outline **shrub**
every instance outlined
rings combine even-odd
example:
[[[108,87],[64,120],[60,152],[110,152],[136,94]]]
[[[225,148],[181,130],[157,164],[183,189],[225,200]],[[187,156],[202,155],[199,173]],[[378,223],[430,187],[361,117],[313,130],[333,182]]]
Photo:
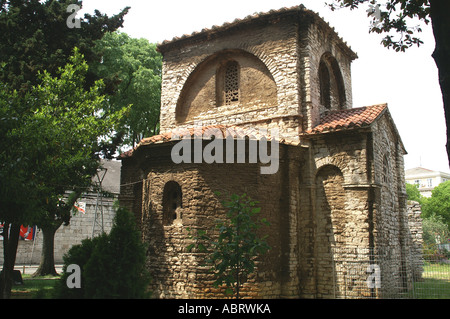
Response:
[[[111,231],[108,235],[104,234],[92,239],[84,240],[81,245],[73,246],[64,258],[64,265],[62,278],[58,286],[59,298],[98,298],[111,299],[115,298],[134,299],[149,297],[146,291],[149,282],[149,278],[145,271],[146,249],[140,238],[140,234],[136,227],[133,214],[120,207],[116,213]],[[66,273],[67,265],[76,264],[81,267],[81,288],[67,289],[66,280],[70,274]]]

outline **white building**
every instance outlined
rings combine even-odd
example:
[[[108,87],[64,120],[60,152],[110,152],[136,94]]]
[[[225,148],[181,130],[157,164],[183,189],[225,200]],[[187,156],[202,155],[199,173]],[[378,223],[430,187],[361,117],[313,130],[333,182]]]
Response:
[[[405,171],[405,179],[407,183],[419,185],[418,186],[421,194],[426,197],[431,197],[431,193],[433,189],[441,183],[450,180],[450,173],[447,173],[439,171],[435,171],[427,169],[420,167],[409,169]]]

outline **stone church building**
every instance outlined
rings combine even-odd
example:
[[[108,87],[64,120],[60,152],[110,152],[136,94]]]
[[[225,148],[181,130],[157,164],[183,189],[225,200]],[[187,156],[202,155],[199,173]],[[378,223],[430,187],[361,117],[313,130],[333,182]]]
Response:
[[[384,297],[407,288],[411,275],[411,238],[408,221],[403,158],[406,152],[386,104],[353,108],[352,101],[351,62],[358,57],[327,23],[314,12],[299,6],[250,16],[161,43],[158,47],[163,56],[161,113],[160,118],[161,134],[143,140],[132,150],[121,155],[122,162],[120,203],[134,212],[141,228],[143,239],[148,245],[147,267],[152,277],[151,289],[155,298],[206,298],[223,297],[220,291],[212,287],[213,277],[202,262],[204,256],[196,251],[188,252],[186,248],[191,242],[187,228],[212,231],[216,220],[226,213],[217,194],[247,194],[259,203],[261,210],[260,216],[268,219],[271,225],[260,230],[267,235],[271,250],[257,260],[257,270],[243,287],[241,295],[254,298],[307,298]],[[213,140],[237,146],[242,135],[245,141],[246,161],[195,161]],[[267,162],[250,160],[249,147],[255,132],[267,132],[266,140],[276,151],[277,170],[269,174],[261,173]],[[181,140],[200,140],[199,149],[195,145],[183,155],[193,155],[193,161],[173,162],[173,151]],[[276,130],[277,139],[270,134]]]

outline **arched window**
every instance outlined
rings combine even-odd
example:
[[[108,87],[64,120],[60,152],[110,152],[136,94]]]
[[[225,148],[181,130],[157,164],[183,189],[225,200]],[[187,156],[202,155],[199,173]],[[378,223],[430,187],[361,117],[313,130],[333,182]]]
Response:
[[[216,86],[217,106],[227,105],[231,105],[240,102],[240,67],[238,62],[234,60],[228,60],[219,67],[216,74]]]
[[[388,157],[388,154],[387,154],[383,156],[383,163],[382,182],[387,185],[389,184],[390,168]]]
[[[225,67],[224,82],[224,95],[225,105],[230,105],[234,103],[239,102],[239,64],[235,61],[228,61]]]
[[[330,75],[328,69],[328,68],[323,60],[320,62],[319,69],[320,101],[322,105],[328,109],[332,108],[331,107],[331,100],[330,79]]]
[[[181,210],[182,206],[182,191],[180,186],[177,182],[171,181],[165,184],[163,195],[163,225],[168,226],[173,224],[176,220],[181,222],[182,218],[182,214]]]
[[[320,102],[321,106],[328,110],[338,110],[346,108],[346,101],[345,86],[341,71],[337,61],[330,53],[324,53],[320,61],[318,70]]]

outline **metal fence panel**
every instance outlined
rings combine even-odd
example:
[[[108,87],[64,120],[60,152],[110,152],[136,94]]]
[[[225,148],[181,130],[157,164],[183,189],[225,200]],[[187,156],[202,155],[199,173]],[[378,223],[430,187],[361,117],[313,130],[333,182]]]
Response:
[[[387,247],[379,247],[375,249],[340,247],[332,249],[333,270],[333,278],[334,296],[339,299],[358,298],[379,298],[383,299],[400,298],[414,298],[418,299],[439,298],[450,299],[450,260],[443,255],[433,254],[434,255],[424,254],[413,256],[409,251],[405,252],[397,248]]]

